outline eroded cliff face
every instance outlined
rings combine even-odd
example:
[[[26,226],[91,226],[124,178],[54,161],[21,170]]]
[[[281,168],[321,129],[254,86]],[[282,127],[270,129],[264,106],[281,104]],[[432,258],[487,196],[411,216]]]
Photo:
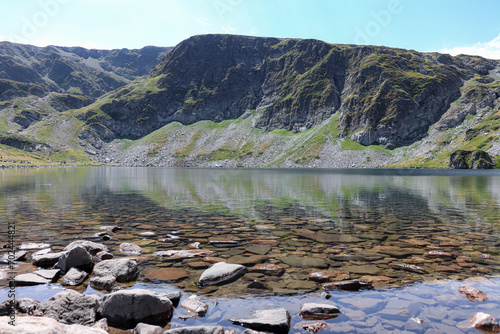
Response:
[[[255,126],[264,130],[284,129],[298,132],[314,127],[335,113],[339,113],[339,137],[352,139],[364,145],[379,144],[390,149],[413,143],[426,135],[429,127],[439,121],[450,108],[451,103],[459,99],[463,93],[460,87],[473,78],[491,80],[491,73],[499,66],[499,62],[476,57],[455,57],[439,54],[426,54],[413,51],[370,46],[334,45],[316,40],[281,39],[223,35],[203,35],[190,38],[180,44],[154,68],[143,83],[127,86],[79,116],[101,134],[103,126],[108,129],[107,139],[120,138],[138,139],[174,120],[187,125],[202,120],[221,121],[240,117],[254,110],[262,113]]]

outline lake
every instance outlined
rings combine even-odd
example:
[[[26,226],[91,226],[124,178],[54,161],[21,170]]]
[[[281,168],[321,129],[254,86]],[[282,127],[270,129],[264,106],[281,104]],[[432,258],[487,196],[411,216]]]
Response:
[[[218,324],[241,333],[243,329],[224,320],[234,316],[245,317],[253,310],[286,306],[292,317],[292,332],[301,333],[304,321],[297,314],[304,302],[324,302],[336,304],[342,312],[336,319],[326,320],[328,328],[320,332],[357,333],[377,332],[446,333],[476,333],[468,325],[468,319],[479,310],[500,318],[500,173],[496,171],[364,169],[273,169],[80,167],[75,168],[17,169],[0,170],[0,217],[3,227],[1,243],[7,243],[7,224],[16,225],[15,243],[42,242],[51,244],[53,251],[59,251],[74,240],[87,239],[105,244],[117,258],[129,255],[118,252],[118,246],[125,242],[140,245],[145,252],[138,256],[141,274],[137,281],[127,285],[158,291],[182,290],[184,298],[193,293],[201,294],[210,307],[206,317],[181,320],[186,314],[178,307],[171,322],[172,326]],[[220,259],[228,262],[245,264],[250,272],[230,284],[200,289],[195,284],[204,270]],[[187,249],[198,242],[201,248],[212,251],[210,259],[202,258],[169,261],[153,256],[158,251]],[[329,291],[332,296],[328,301],[321,295],[323,283],[357,278],[372,284],[375,289],[356,291]],[[45,300],[64,288],[59,282],[48,286],[16,287],[16,296]],[[471,303],[457,291],[464,284],[473,286],[488,294],[488,301]],[[113,225],[123,228],[105,241],[93,235],[103,231],[100,227]],[[2,266],[0,300],[7,299],[7,268]],[[161,276],[159,269],[178,268],[183,274],[175,277]],[[255,268],[263,263],[276,265],[282,272],[260,271]],[[90,287],[87,280],[75,290],[85,293],[103,293]],[[20,263],[16,271],[29,272],[35,269],[30,263]],[[141,232],[154,232],[154,236],[143,236]],[[409,272],[408,264],[420,268]],[[249,285],[254,281],[259,281],[259,288]]]

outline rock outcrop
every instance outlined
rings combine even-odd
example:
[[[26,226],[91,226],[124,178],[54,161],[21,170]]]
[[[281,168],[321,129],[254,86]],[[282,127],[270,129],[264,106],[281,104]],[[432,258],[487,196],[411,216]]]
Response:
[[[496,164],[488,153],[484,151],[480,150],[471,151],[463,150],[457,150],[450,155],[450,160],[449,167],[455,169],[492,169]]]

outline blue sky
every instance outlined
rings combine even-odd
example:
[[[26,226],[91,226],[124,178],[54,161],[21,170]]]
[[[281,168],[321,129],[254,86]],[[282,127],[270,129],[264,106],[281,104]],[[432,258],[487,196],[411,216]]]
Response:
[[[0,0],[0,39],[43,46],[50,45],[81,46],[91,48],[138,48],[148,45],[173,46],[189,36],[208,33],[227,33],[247,35],[320,39],[330,43],[382,45],[422,51],[436,51],[452,53],[479,54],[487,57],[500,59],[500,0],[325,0],[26,0],[20,1]]]

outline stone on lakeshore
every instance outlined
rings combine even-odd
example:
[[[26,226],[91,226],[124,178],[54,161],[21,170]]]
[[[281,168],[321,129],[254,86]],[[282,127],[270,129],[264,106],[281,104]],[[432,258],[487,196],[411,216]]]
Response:
[[[204,271],[200,277],[198,284],[201,287],[229,282],[233,280],[238,278],[247,272],[247,268],[242,265],[236,264],[229,264],[225,262],[220,262],[215,264],[211,267]]]
[[[120,252],[132,255],[138,255],[142,254],[144,250],[139,246],[131,243],[121,243],[118,248],[118,252],[119,250]]]
[[[385,283],[387,284],[394,283],[396,280],[393,278],[385,276],[375,276],[365,275],[359,278],[359,280],[363,282],[372,283]]]
[[[20,261],[25,261],[26,259],[27,251],[16,251],[12,252],[6,253],[0,258],[0,264],[9,264],[10,262],[11,261],[15,262]]]
[[[43,316],[39,308],[41,304],[39,301],[29,298],[19,298],[15,300],[14,304],[18,313],[27,315],[32,316]],[[0,316],[9,315],[9,311],[11,310],[12,304],[10,299],[5,299],[0,305]]]
[[[115,292],[107,295],[103,297],[103,301],[101,309],[102,316],[108,320],[109,324],[118,327],[132,328],[141,322],[149,324],[164,326],[171,319],[174,308],[172,303],[166,294],[158,293],[142,289],[128,289]]]
[[[279,309],[261,310],[256,311],[254,315],[250,318],[242,319],[244,318],[229,318],[228,320],[234,324],[249,328],[266,332],[283,333],[288,333],[290,329],[290,325],[291,317],[288,311],[284,308],[277,308]]]
[[[73,267],[62,277],[62,281],[67,285],[75,286],[80,284],[88,277],[88,273],[82,270]]]
[[[426,270],[418,266],[409,264],[392,263],[388,264],[393,268],[417,273],[421,274],[425,274],[426,272]]]
[[[142,232],[138,234],[139,236],[146,237],[153,237],[157,235],[155,232],[151,231],[145,231],[147,232]]]
[[[186,265],[191,268],[194,269],[205,269],[209,267],[209,263],[202,261],[195,261],[193,262],[187,262]],[[219,260],[218,262],[220,262]]]
[[[356,266],[358,265],[354,265],[350,266],[346,266],[342,268],[343,270],[348,272],[352,274],[367,275],[376,275],[381,272],[381,269],[375,265],[362,265]]]
[[[318,322],[306,323],[301,324],[301,327],[302,329],[311,333],[317,333],[322,330],[326,328],[327,326],[326,322],[322,321],[316,321]]]
[[[86,240],[79,240],[71,243],[64,248],[63,251],[67,251],[72,249],[76,247],[82,247],[86,249],[91,255],[96,255],[98,252],[103,251],[108,251],[107,247],[104,245],[94,242]]]
[[[200,317],[204,317],[206,314],[208,310],[208,304],[207,304],[201,300],[199,296],[195,295],[191,295],[191,296],[184,300],[180,303],[180,307],[181,307],[187,311],[188,313],[193,314]]]
[[[335,318],[339,315],[340,311],[336,306],[328,304],[310,303],[304,303],[300,310],[299,315],[302,319],[311,320],[323,320]]]
[[[134,328],[133,333],[134,334],[162,334],[163,332],[163,328],[159,326],[152,325],[143,323],[138,323],[136,327]]]
[[[104,231],[102,232],[96,233],[89,238],[99,238],[103,240],[103,241],[107,241],[112,239],[112,235],[111,237],[108,232]]]
[[[53,267],[64,253],[65,252],[60,252],[56,253],[49,253],[37,255],[33,255],[32,258],[32,262],[35,266],[43,268],[49,268]]]
[[[188,277],[187,272],[182,268],[166,268],[164,269],[155,269],[148,271],[145,277],[146,280],[164,282],[172,282],[179,281]]]
[[[464,295],[468,300],[472,302],[481,301],[485,301],[488,299],[486,294],[483,292],[473,287],[464,285],[460,286],[458,290],[460,294]]]
[[[123,228],[116,226],[103,226],[99,227],[99,228],[107,231],[113,233],[115,233],[119,231],[123,230]]]
[[[430,251],[424,254],[425,257],[434,258],[453,259],[457,256],[447,252],[432,250],[434,251]]]
[[[8,323],[12,320],[8,316],[0,317],[0,333],[19,334],[98,334],[108,334],[108,332],[102,329],[85,326],[76,324],[68,325],[51,318],[45,317],[34,317],[30,316],[18,317],[16,320],[16,326],[13,326]]]
[[[101,260],[108,260],[114,258],[114,255],[106,251],[100,251],[95,255],[97,259]]]
[[[23,250],[42,249],[51,247],[51,245],[47,243],[22,243],[18,248],[18,249]]]
[[[53,296],[48,300],[40,304],[39,310],[42,312],[45,317],[49,317],[66,324],[70,324],[93,325],[96,321],[98,317],[98,312],[102,302],[101,296],[96,295],[83,295],[71,289],[66,289]]]
[[[491,333],[496,333],[500,332],[500,327],[497,321],[490,314],[482,313],[484,312],[479,312],[470,318],[470,322],[471,326],[481,331],[485,331]]]
[[[32,256],[42,255],[45,254],[52,253],[52,249],[50,248],[45,248],[40,250],[39,250],[33,253]]]
[[[225,332],[223,327],[221,326],[188,326],[186,327],[182,327],[168,330],[163,332],[163,334],[224,334]]]
[[[55,265],[54,268],[59,269],[64,273],[65,273],[74,267],[85,271],[87,272],[91,272],[94,265],[94,262],[91,254],[84,248],[79,246],[76,246],[64,252]]]
[[[330,283],[327,283],[322,286],[322,289],[326,291],[337,290],[353,291],[357,291],[361,289],[370,289],[374,286],[370,283],[360,282],[360,281],[356,279],[354,280],[346,281]]]
[[[213,251],[201,249],[190,249],[188,250],[177,250],[159,251],[154,253],[153,255],[167,261],[179,261],[185,259],[199,257],[205,257],[213,253]]]
[[[59,276],[61,270],[57,269],[52,270],[38,270],[31,273],[22,274],[15,276],[14,280],[17,286],[25,286],[34,285],[47,284],[55,282]]]
[[[277,276],[281,276],[285,271],[283,268],[278,265],[269,263],[266,263],[262,264],[257,264],[248,270],[252,273],[262,273],[266,275]]]
[[[320,258],[306,257],[298,257],[290,256],[288,257],[278,257],[278,260],[292,267],[299,268],[317,268],[319,269],[328,268],[328,265],[325,259]]]
[[[135,280],[138,274],[137,260],[126,258],[125,259],[109,260],[105,260],[95,265],[93,275],[90,280],[91,285],[98,289],[111,290],[112,286],[117,282],[125,282]]]
[[[296,290],[304,290],[313,291],[317,289],[317,283],[311,281],[301,280],[294,280],[286,284],[286,288]]]
[[[269,259],[267,256],[263,255],[255,255],[247,256],[237,255],[232,257],[227,260],[228,263],[235,263],[245,265],[254,265],[254,264],[267,261]]]
[[[315,271],[308,274],[308,280],[310,280],[318,282],[330,282],[334,280],[346,280],[350,279],[350,275],[349,272],[343,271],[324,270],[326,271]]]
[[[108,323],[106,318],[103,318],[98,321],[93,325],[91,326],[92,328],[101,329],[108,333],[109,333],[109,328]]]
[[[254,246],[247,247],[246,250],[248,252],[260,255],[264,255],[268,253],[271,249],[272,247],[269,245],[252,245]]]

